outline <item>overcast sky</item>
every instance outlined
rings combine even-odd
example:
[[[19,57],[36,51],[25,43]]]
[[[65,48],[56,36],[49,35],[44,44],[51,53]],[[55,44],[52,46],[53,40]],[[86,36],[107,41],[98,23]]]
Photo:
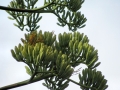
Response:
[[[120,41],[120,0],[85,0],[85,2],[82,7],[81,11],[86,17],[87,18],[86,27],[77,31],[83,33],[88,36],[91,45],[92,45],[97,49],[98,49],[99,60],[101,64],[97,69],[101,71],[102,71],[102,73],[108,81],[109,86],[107,90],[120,90]],[[23,38],[26,31],[21,31],[16,27],[12,26],[14,21],[12,21],[7,18],[9,15],[4,11],[0,10],[0,87],[10,84],[28,79],[30,77],[26,74],[25,67],[24,69],[25,64],[16,62],[14,58],[11,55],[10,49],[11,50],[12,49],[20,43],[21,43],[20,38]],[[63,28],[56,25],[57,19],[54,15],[50,14],[40,14],[43,15],[43,19],[40,22],[40,28],[44,31],[55,31],[55,34],[66,32],[69,32],[68,28],[66,27]],[[48,90],[47,88],[41,85],[42,81],[31,84],[13,89],[11,90]],[[70,83],[70,86],[65,90],[74,90],[72,89],[80,90],[79,86],[78,86],[74,84]],[[11,0],[0,0],[0,5],[7,6]],[[77,81],[78,81],[78,75],[75,75],[71,77],[71,78]],[[39,4],[42,5],[43,3]],[[78,68],[81,67],[80,65]]]

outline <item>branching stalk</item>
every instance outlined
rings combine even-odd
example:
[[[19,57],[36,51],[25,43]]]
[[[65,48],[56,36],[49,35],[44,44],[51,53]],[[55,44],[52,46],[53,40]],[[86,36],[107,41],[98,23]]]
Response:
[[[39,13],[43,12],[44,10],[43,9],[55,3],[52,2],[50,3],[45,5],[41,7],[32,9],[20,9],[8,7],[2,6],[0,6],[0,9],[3,10],[15,11],[20,12],[27,12],[31,13],[39,11]]]
[[[51,74],[48,74],[44,76],[40,76],[33,78],[30,82],[30,79],[23,81],[13,84],[2,87],[0,87],[0,90],[5,90],[14,88],[26,85],[36,82],[42,80],[46,78],[53,77],[55,75]]]

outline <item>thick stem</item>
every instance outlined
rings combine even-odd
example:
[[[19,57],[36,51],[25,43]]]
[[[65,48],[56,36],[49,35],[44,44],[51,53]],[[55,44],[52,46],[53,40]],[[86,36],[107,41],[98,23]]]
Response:
[[[81,85],[79,83],[74,81],[74,80],[68,78],[67,80],[72,82],[78,85]]]
[[[55,75],[51,74],[47,74],[49,75],[35,77],[31,82],[30,79],[23,81],[13,84],[2,87],[0,87],[0,90],[5,90],[14,88],[26,85],[39,81],[49,77],[53,77]]]
[[[41,7],[33,9],[20,9],[8,7],[2,6],[0,6],[0,9],[3,10],[13,11],[20,12],[27,12],[31,13],[39,11],[40,14],[41,10],[43,13],[44,10],[43,9],[55,3],[52,2],[50,3],[45,5]]]

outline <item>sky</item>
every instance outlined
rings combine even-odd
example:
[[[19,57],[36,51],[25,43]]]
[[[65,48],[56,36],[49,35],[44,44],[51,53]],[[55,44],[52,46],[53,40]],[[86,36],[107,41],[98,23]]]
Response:
[[[78,30],[79,32],[83,33],[88,36],[91,45],[92,45],[98,50],[99,60],[101,63],[97,70],[102,71],[102,73],[108,81],[107,84],[110,86],[106,89],[109,90],[119,90],[120,88],[120,69],[120,46],[120,40],[119,42],[120,36],[120,0],[85,0],[84,4],[82,6],[81,10],[80,10],[82,14],[84,14],[87,19],[86,25],[87,26],[83,28]],[[11,55],[10,49],[11,50],[12,49],[20,43],[21,43],[20,38],[24,38],[24,33],[28,33],[25,31],[21,31],[16,27],[12,24],[16,22],[12,21],[7,18],[9,16],[5,11],[1,10],[0,11],[0,87],[18,82],[25,80],[30,78],[27,74],[24,67],[26,65],[23,63],[17,62]],[[40,26],[40,30],[47,31],[52,31],[54,30],[57,35],[60,33],[66,32],[70,32],[67,26],[65,27],[61,27],[56,25],[57,19],[55,15],[49,14],[41,14],[44,18],[39,22]],[[49,90],[45,87],[41,85],[42,81],[41,81],[28,85],[12,89],[13,90]],[[74,90],[72,89],[80,90],[80,87],[72,83],[70,83],[69,87],[65,90]],[[1,6],[7,6],[11,0],[2,0],[0,3]],[[78,81],[78,75],[74,75],[70,78],[77,81]],[[43,1],[41,1],[40,5],[43,5]],[[76,68],[79,68],[83,66],[80,66]]]

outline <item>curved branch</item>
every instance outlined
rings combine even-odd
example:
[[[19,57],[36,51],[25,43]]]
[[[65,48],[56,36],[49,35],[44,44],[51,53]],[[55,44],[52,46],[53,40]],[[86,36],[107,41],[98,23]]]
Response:
[[[31,82],[30,79],[23,81],[13,84],[2,87],[0,87],[0,90],[6,90],[18,87],[22,86],[36,82],[44,79],[49,77],[53,77],[55,75],[51,74],[47,74],[49,75],[35,77],[34,80],[33,78]]]
[[[50,3],[45,5],[41,7],[32,9],[20,9],[8,7],[2,6],[0,6],[1,11],[2,10],[6,10],[19,12],[27,12],[31,13],[39,11],[40,14],[41,10],[43,13],[43,9],[55,3],[53,2]]]

